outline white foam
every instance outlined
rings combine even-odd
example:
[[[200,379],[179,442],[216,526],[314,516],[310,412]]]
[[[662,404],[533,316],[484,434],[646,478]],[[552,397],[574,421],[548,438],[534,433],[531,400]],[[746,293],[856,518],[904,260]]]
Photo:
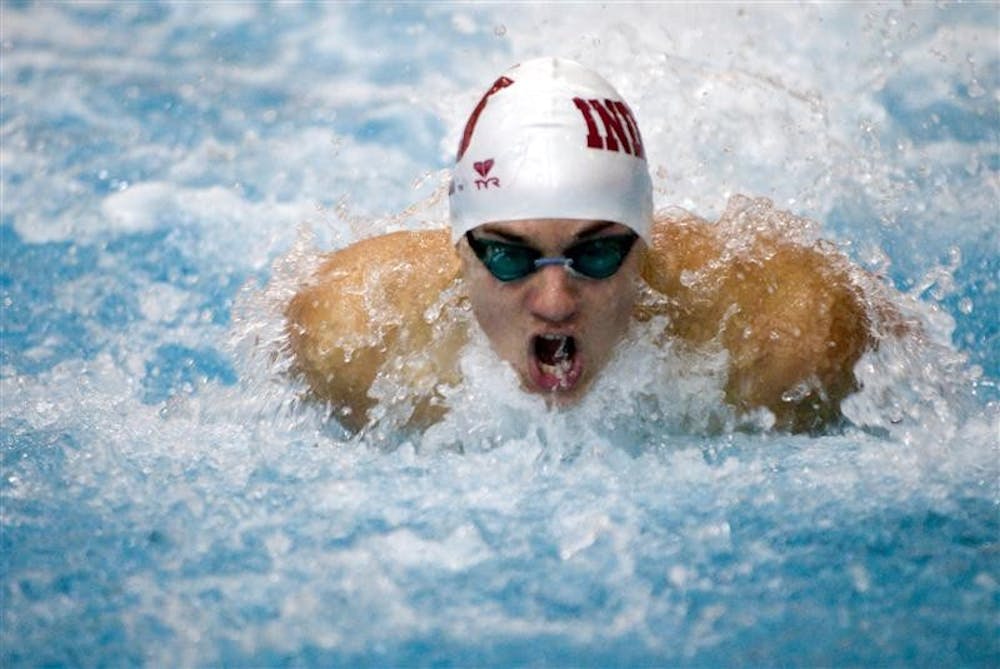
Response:
[[[892,147],[898,133],[879,96],[894,79],[910,106],[949,100],[943,81],[966,81],[970,95],[993,96],[983,73],[996,48],[990,27],[950,18],[969,6],[804,5],[508,5],[411,7],[404,32],[351,6],[319,5],[316,20],[282,21],[304,8],[286,3],[267,9],[279,32],[265,61],[220,58],[211,32],[252,25],[256,10],[247,4],[167,4],[164,17],[111,31],[69,18],[77,12],[142,12],[144,4],[3,6],[4,76],[3,216],[26,242],[73,241],[81,247],[166,228],[197,276],[270,271],[266,287],[252,282],[237,296],[231,327],[202,318],[203,287],[159,278],[96,245],[98,270],[59,280],[52,304],[33,305],[32,318],[67,317],[83,327],[70,331],[45,323],[33,331],[30,374],[9,361],[0,374],[0,415],[5,433],[3,521],[15,543],[2,632],[27,650],[72,649],[52,663],[106,664],[127,657],[160,666],[214,665],[315,653],[379,652],[437,642],[467,649],[512,640],[547,648],[616,648],[675,664],[704,664],[701,652],[784,622],[783,612],[738,604],[778,586],[811,593],[818,586],[796,570],[832,537],[865,550],[880,539],[863,532],[903,532],[895,517],[917,521],[935,512],[959,523],[966,500],[996,502],[1000,421],[997,407],[972,397],[974,372],[949,343],[955,323],[935,300],[955,289],[947,252],[955,237],[987,245],[995,239],[996,176],[986,160],[992,145],[949,140]],[[481,89],[511,63],[555,50],[600,69],[630,99],[659,175],[657,204],[682,204],[708,217],[723,210],[729,193],[763,194],[821,222],[837,200],[871,199],[875,213],[846,223],[848,237],[872,240],[869,258],[894,260],[894,250],[877,248],[881,220],[905,220],[918,248],[915,295],[890,295],[927,326],[926,339],[910,347],[885,347],[858,366],[865,388],[845,405],[852,419],[871,428],[815,438],[767,434],[764,414],[742,428],[721,400],[725,354],[651,347],[651,324],[636,328],[581,406],[557,412],[519,389],[516,377],[478,336],[462,353],[463,386],[442,391],[452,411],[423,435],[396,429],[406,406],[386,414],[383,438],[352,438],[329,421],[323,408],[303,403],[283,352],[282,307],[324,251],[378,231],[443,225],[442,173]],[[159,139],[140,119],[104,113],[117,107],[103,83],[131,77],[218,112],[224,133],[196,112],[178,121],[205,131],[188,145],[173,145],[181,132]],[[203,376],[148,400],[144,380],[165,344],[228,354],[241,377],[236,385]],[[916,581],[963,589],[936,556],[924,563],[904,554],[844,562],[844,581],[850,604],[883,592],[881,565],[912,567]],[[386,122],[397,132],[381,137],[341,137],[331,110]],[[137,307],[122,323],[103,324],[95,317],[104,297],[118,293]],[[973,625],[984,620],[976,593],[995,593],[997,579],[979,570],[962,616]],[[288,106],[254,111],[233,102],[277,90]],[[935,546],[966,559],[976,551],[943,534]],[[66,159],[85,140],[105,138],[122,153],[92,148]],[[384,85],[373,75],[400,62],[407,75]],[[88,337],[87,353],[59,353],[70,336]],[[52,538],[65,512],[85,525]],[[144,182],[122,182],[133,162],[152,175]],[[956,186],[943,175],[954,166],[974,176]],[[440,115],[447,131],[430,155],[437,127],[427,122]],[[924,183],[911,172],[925,164],[938,171]],[[398,390],[387,381],[375,391],[388,397]]]

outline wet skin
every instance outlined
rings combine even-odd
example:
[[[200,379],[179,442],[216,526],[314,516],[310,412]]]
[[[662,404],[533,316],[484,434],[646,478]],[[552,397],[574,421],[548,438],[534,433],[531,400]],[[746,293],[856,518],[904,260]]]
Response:
[[[640,242],[636,243],[617,272],[606,279],[593,279],[575,273],[560,265],[545,266],[523,278],[505,282],[493,277],[464,240],[458,246],[467,293],[475,316],[495,352],[516,370],[526,391],[546,394],[556,405],[576,402],[586,391],[604,366],[628,328],[639,290]],[[490,223],[473,230],[476,239],[503,241],[532,247],[547,257],[561,256],[566,249],[578,243],[605,236],[628,234],[629,229],[619,224],[598,221],[558,220],[551,219]]]
[[[858,285],[851,262],[821,243],[805,245],[759,230],[752,219],[741,225],[738,214],[713,224],[685,213],[656,220],[649,246],[637,241],[617,274],[599,281],[571,275],[563,266],[549,265],[520,280],[502,282],[491,276],[463,239],[455,246],[448,230],[393,233],[364,240],[330,254],[291,300],[286,311],[288,343],[296,371],[307,381],[311,396],[329,404],[342,424],[357,431],[365,426],[375,401],[369,392],[377,376],[388,375],[389,385],[413,397],[412,426],[426,426],[441,418],[448,409],[439,389],[461,383],[458,359],[470,333],[462,305],[469,305],[497,355],[515,368],[527,392],[541,393],[558,405],[573,403],[585,394],[633,320],[665,316],[670,340],[695,348],[724,349],[729,355],[725,400],[740,413],[766,407],[774,416],[776,429],[813,432],[840,421],[840,401],[857,389],[853,369],[862,354],[885,336],[911,336],[917,330],[900,321],[894,306]],[[472,232],[478,238],[525,242],[547,256],[559,256],[579,239],[622,233],[622,226],[580,221],[489,223]]]

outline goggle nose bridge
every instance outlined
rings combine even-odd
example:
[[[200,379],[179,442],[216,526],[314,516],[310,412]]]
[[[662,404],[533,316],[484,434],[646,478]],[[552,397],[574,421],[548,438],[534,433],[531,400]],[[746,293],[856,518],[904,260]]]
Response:
[[[557,257],[544,257],[534,260],[534,266],[537,270],[547,266],[560,265],[568,269],[572,269],[573,259],[563,256]]]

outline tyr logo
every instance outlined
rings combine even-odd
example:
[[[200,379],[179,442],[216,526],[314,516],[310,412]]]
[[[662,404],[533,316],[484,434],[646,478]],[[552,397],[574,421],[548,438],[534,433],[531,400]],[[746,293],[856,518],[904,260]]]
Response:
[[[481,176],[485,178],[494,165],[494,159],[490,159],[483,161],[475,162],[473,166],[476,171]]]
[[[489,189],[490,186],[499,187],[501,183],[497,177],[489,177],[488,175],[494,164],[494,159],[491,158],[484,161],[478,161],[473,164],[474,170],[483,178],[475,180],[477,190],[484,189]]]
[[[643,145],[636,121],[627,105],[623,101],[608,99],[604,100],[573,98],[573,102],[581,113],[587,125],[587,146],[616,152],[623,151],[641,159],[645,158]],[[604,128],[604,136],[601,135],[594,116],[595,111]]]

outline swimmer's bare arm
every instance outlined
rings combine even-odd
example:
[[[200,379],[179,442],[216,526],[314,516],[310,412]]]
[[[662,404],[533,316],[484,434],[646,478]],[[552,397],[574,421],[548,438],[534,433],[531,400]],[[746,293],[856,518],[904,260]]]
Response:
[[[842,256],[811,246],[795,245],[779,238],[751,234],[741,252],[728,251],[717,226],[692,216],[658,220],[643,272],[648,283],[668,299],[660,307],[670,318],[672,335],[694,346],[722,344],[731,356],[726,400],[739,409],[769,408],[781,429],[810,430],[837,420],[841,400],[857,388],[852,369],[863,352],[876,345],[865,297],[850,278],[850,266]],[[394,361],[401,385],[425,390],[438,382],[459,383],[456,354],[468,335],[462,327],[439,329],[426,313],[459,274],[460,262],[447,230],[415,233],[399,233],[368,239],[329,255],[310,284],[293,297],[288,309],[289,336],[298,369],[306,379],[313,395],[337,407],[343,424],[360,430],[373,403],[368,391],[384,363]],[[414,416],[418,424],[429,424],[441,412],[426,393]],[[413,351],[427,352],[415,360]]]
[[[289,339],[297,371],[306,379],[312,395],[331,404],[342,422],[351,429],[360,429],[366,422],[367,413],[374,404],[368,390],[387,361],[406,391],[433,388],[438,382],[457,383],[456,353],[465,341],[466,332],[453,324],[443,330],[427,311],[440,300],[442,292],[457,279],[460,263],[447,230],[414,232],[399,232],[363,240],[328,256],[308,285],[299,291],[291,301],[286,311]],[[432,403],[429,391],[416,398],[415,422],[427,424],[440,412]]]
[[[863,294],[850,278],[851,266],[845,258],[829,250],[791,243],[777,236],[748,232],[743,247],[727,247],[717,227],[691,215],[657,220],[643,274],[649,284],[668,298],[665,307],[674,336],[697,347],[715,341],[727,348],[730,358],[726,395],[728,402],[742,411],[766,406],[775,416],[777,428],[798,431],[815,429],[839,419],[841,400],[858,388],[852,370],[862,353],[875,345],[871,317]]]

